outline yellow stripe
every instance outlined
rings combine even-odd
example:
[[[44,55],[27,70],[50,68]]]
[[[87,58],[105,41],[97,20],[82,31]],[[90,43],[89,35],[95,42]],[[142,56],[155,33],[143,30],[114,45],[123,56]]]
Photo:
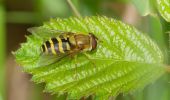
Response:
[[[43,53],[43,49],[41,45],[41,50]]]
[[[50,39],[49,42],[50,42],[51,50],[54,55],[56,55],[56,51],[55,50],[53,41]]]
[[[89,35],[90,39],[90,45],[89,50],[92,50],[92,37],[90,36]]]
[[[45,52],[47,54],[48,54],[48,50],[46,44],[44,42]]]
[[[70,46],[67,42],[66,44],[67,50],[70,50]]]
[[[63,50],[62,43],[61,39],[58,37],[57,38],[58,42],[59,50],[61,53],[65,53]]]

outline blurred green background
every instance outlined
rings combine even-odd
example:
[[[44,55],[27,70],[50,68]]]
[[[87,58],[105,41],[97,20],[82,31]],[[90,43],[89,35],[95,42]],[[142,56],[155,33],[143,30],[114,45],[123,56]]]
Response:
[[[35,26],[40,26],[43,22],[47,21],[51,18],[55,18],[58,17],[63,18],[67,18],[70,16],[74,16],[74,14],[70,8],[66,0],[0,0],[0,100],[64,100],[66,97],[56,97],[55,95],[51,95],[47,93],[43,93],[43,84],[36,84],[30,81],[31,75],[23,73],[21,68],[15,63],[14,58],[10,52],[15,50],[20,47],[20,43],[25,42],[26,40],[25,36],[30,34],[26,30],[27,28]],[[169,41],[169,36],[166,32],[170,30],[170,23],[167,22],[157,13],[154,0],[72,0],[73,3],[78,10],[82,16],[103,15],[117,19],[134,26],[138,29],[148,34],[159,46],[165,54],[165,64],[169,64],[169,44],[168,39]],[[120,94],[116,100],[170,100],[170,75],[167,74],[161,77],[160,79],[143,89],[145,90],[139,90],[134,93],[128,94]]]

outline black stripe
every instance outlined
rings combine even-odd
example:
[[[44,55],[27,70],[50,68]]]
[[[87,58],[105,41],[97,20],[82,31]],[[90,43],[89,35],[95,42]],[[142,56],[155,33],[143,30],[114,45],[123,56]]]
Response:
[[[58,40],[55,38],[51,38],[51,39],[53,43],[54,44],[58,43]]]
[[[51,42],[47,41],[45,42],[47,49],[50,48],[51,48],[50,43]]]
[[[59,49],[58,40],[55,38],[53,38],[51,39],[54,44],[54,46],[56,53],[60,53]]]
[[[55,43],[54,46],[56,53],[60,53],[59,48],[59,47],[58,43]]]
[[[62,42],[68,42],[68,40],[63,37],[65,36],[61,35],[58,37],[60,38]]]
[[[66,44],[68,43],[69,44],[71,43],[69,42],[68,38],[66,39],[62,38],[61,40],[62,42],[62,47],[64,51],[68,51],[67,48]]]
[[[63,38],[60,40],[63,42],[68,42],[68,40],[66,40]]]
[[[42,48],[43,52],[45,52],[45,47],[43,43]]]
[[[49,53],[52,53],[50,43],[49,41],[46,41],[45,44]]]
[[[71,43],[68,37],[67,39],[68,43],[71,48]]]
[[[66,43],[68,42],[62,42],[62,45],[63,51],[67,51],[67,48]]]

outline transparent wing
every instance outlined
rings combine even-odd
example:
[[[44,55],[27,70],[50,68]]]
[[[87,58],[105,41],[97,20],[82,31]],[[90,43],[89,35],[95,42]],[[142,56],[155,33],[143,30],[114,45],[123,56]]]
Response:
[[[48,54],[42,54],[39,59],[38,62],[38,66],[45,66],[53,64],[59,61],[63,58],[68,56],[70,54],[66,53],[68,54],[54,55],[50,54],[46,55]]]
[[[58,30],[53,30],[48,28],[40,27],[30,27],[32,28],[28,28],[27,31],[38,37],[41,37],[39,36],[44,37],[55,37],[63,33],[67,33],[66,32]]]

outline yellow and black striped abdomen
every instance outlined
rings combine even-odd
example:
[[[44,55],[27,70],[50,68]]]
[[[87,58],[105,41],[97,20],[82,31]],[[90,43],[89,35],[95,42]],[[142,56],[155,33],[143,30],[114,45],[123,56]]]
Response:
[[[50,54],[54,54],[55,55],[65,53],[69,51],[70,51],[71,47],[70,43],[68,38],[63,38],[58,37],[54,38],[51,38],[47,41],[41,46],[42,50],[43,53]]]

